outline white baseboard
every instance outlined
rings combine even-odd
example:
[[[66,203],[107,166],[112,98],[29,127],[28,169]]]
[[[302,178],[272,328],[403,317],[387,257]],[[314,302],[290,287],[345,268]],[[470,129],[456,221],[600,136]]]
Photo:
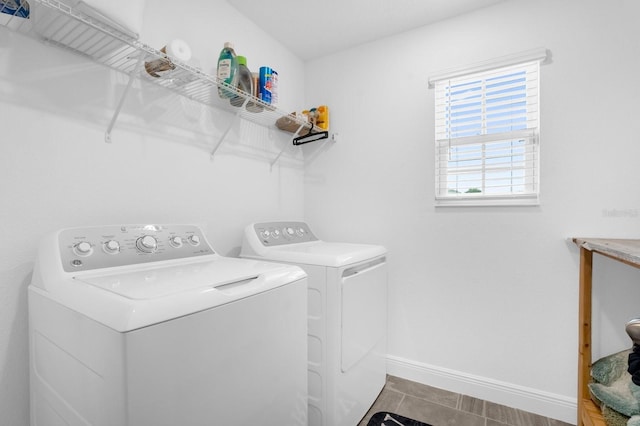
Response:
[[[577,420],[577,399],[495,380],[435,366],[425,364],[391,355],[387,355],[387,370],[388,374],[427,385],[477,398],[499,404],[563,421],[575,425]]]

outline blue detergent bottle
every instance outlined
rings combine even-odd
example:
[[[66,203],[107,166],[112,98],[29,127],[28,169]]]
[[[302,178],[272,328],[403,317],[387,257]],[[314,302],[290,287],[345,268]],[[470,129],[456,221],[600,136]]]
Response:
[[[223,82],[235,88],[237,84],[238,74],[238,64],[233,44],[229,42],[226,42],[219,56],[217,67],[217,77],[219,82]],[[220,85],[218,88],[218,93],[221,98],[225,99],[234,97],[235,95],[234,91],[226,89],[224,85]]]

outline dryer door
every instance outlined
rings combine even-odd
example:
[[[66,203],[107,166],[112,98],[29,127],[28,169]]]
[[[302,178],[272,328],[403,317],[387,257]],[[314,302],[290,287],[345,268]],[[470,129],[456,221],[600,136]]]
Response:
[[[382,339],[386,339],[387,313],[387,279],[386,262],[384,256],[346,269],[342,273],[342,303],[341,346],[342,350],[341,363],[341,371],[345,373],[369,353]]]

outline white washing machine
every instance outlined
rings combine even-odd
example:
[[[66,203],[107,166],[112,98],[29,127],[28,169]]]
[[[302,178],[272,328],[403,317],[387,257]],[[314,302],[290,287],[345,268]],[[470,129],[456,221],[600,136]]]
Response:
[[[302,222],[271,222],[252,224],[246,227],[241,253],[242,257],[282,262],[302,267],[308,275],[308,340],[309,426],[355,426],[369,409],[383,388],[386,378],[387,275],[386,264],[386,250],[383,246],[328,242],[320,240],[312,233],[308,225]]]
[[[189,225],[135,225],[64,229],[44,239],[39,249],[32,282],[28,290],[30,348],[31,426],[84,425],[117,426],[278,425],[307,425],[307,285],[305,272],[298,267],[251,260],[223,257],[215,253],[198,227]]]

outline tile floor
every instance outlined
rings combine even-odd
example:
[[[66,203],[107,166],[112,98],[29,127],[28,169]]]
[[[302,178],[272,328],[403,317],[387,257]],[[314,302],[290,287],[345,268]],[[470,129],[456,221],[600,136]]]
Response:
[[[368,413],[358,426],[366,426],[370,417],[378,411],[388,411],[436,426],[569,426],[570,424],[486,401],[428,386],[392,376],[387,376],[387,382],[380,395]]]

